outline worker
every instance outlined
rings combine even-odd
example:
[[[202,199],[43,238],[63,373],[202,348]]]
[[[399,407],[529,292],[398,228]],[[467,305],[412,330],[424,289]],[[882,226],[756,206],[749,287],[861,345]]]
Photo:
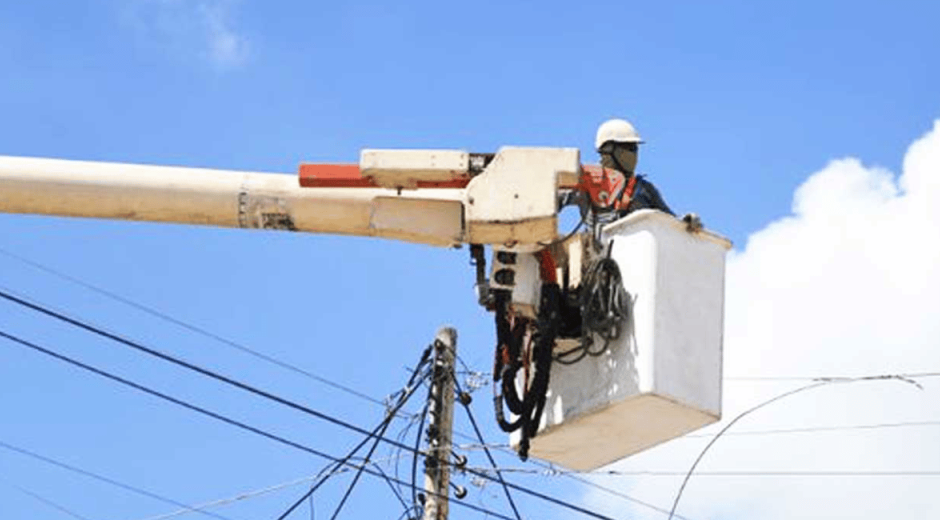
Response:
[[[653,184],[640,175],[635,174],[639,147],[643,142],[639,134],[631,123],[622,119],[610,119],[599,126],[596,136],[595,145],[601,157],[601,166],[618,171],[624,176],[625,181],[625,192],[621,196],[621,200],[629,200],[626,206],[618,211],[619,218],[639,209],[655,209],[675,216]],[[697,231],[703,228],[698,216],[690,212],[683,217],[689,231]],[[632,184],[634,185],[631,193],[626,188]],[[634,176],[636,181],[630,182]]]

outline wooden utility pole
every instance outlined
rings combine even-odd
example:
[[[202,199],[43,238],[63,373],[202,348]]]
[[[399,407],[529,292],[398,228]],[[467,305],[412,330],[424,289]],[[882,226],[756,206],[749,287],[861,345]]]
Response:
[[[454,370],[457,333],[454,328],[442,327],[435,337],[431,387],[429,395],[428,412],[429,418],[427,430],[429,443],[425,463],[425,487],[426,495],[423,520],[446,520],[448,516],[448,504],[454,399]]]

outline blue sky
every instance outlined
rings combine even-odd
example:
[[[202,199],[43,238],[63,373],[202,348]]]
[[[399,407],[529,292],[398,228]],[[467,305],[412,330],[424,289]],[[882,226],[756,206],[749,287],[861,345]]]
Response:
[[[795,190],[835,159],[854,156],[865,170],[883,168],[897,179],[912,142],[929,132],[940,115],[940,33],[935,29],[940,10],[933,2],[791,2],[782,6],[751,2],[596,2],[354,3],[143,0],[51,1],[0,3],[0,154],[294,173],[299,162],[355,162],[362,147],[460,148],[483,153],[508,144],[579,147],[584,162],[594,162],[593,135],[598,124],[612,115],[631,119],[646,139],[639,164],[678,212],[697,211],[707,226],[731,238],[743,257],[749,236],[792,214]],[[0,248],[163,311],[380,399],[398,389],[421,350],[442,323],[457,325],[461,355],[474,369],[489,370],[493,338],[491,318],[475,306],[466,252],[366,239],[0,215]],[[314,474],[323,462],[104,382],[9,345],[0,345],[0,440],[189,503],[212,500]],[[256,361],[0,254],[0,285],[133,337],[245,379],[366,427],[379,421],[382,407]],[[2,303],[0,327],[339,454],[359,440],[355,436],[124,351]],[[174,508],[78,477],[8,451],[0,451],[0,510],[5,518],[69,518],[4,482],[13,482],[90,518],[145,518]],[[397,517],[401,510],[383,483],[367,481],[344,512],[351,518]],[[229,518],[274,518],[303,489],[298,487],[218,510]],[[568,480],[519,476],[518,480],[574,501],[584,501],[586,490]],[[473,404],[491,442],[499,442],[485,388]],[[316,518],[330,514],[345,481],[317,495]],[[495,487],[471,488],[471,497],[496,510],[507,511]],[[562,511],[520,498],[528,518],[560,516]],[[619,518],[650,514],[624,501],[611,512]],[[836,204],[843,192],[815,187],[813,193]],[[803,373],[820,374],[810,359]],[[797,259],[815,251],[790,251]],[[454,518],[476,517],[455,509]],[[781,374],[769,365],[762,375]]]

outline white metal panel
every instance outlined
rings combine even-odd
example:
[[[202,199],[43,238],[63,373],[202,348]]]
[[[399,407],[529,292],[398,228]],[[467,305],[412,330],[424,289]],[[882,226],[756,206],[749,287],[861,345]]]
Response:
[[[404,197],[375,197],[372,207],[371,225],[378,235],[393,238],[415,241],[425,241],[427,237],[439,237],[441,242],[460,243],[462,236],[462,204],[458,201],[423,199]]]
[[[557,237],[557,185],[560,174],[580,172],[579,151],[573,148],[543,148],[505,147],[500,149],[483,173],[473,178],[466,188],[465,201],[468,242],[475,243],[504,244],[549,242]]]
[[[683,223],[664,213],[646,209],[606,226],[603,239],[613,241],[611,254],[621,270],[624,286],[632,301],[631,318],[620,337],[599,357],[588,357],[571,366],[553,364],[547,404],[538,435],[531,442],[530,454],[573,469],[592,470],[719,420],[721,412],[721,366],[725,255],[731,244],[725,239],[709,232],[688,233]],[[519,442],[516,434],[510,441]]]
[[[399,188],[414,189],[419,181],[439,182],[451,180],[461,175],[466,175],[469,170],[469,153],[457,150],[384,150],[364,149],[360,155],[360,170],[363,175],[371,177],[379,186],[394,189]]]

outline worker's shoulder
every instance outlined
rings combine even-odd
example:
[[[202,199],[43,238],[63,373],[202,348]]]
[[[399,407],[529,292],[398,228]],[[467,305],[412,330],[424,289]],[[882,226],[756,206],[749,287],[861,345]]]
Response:
[[[654,183],[648,178],[648,174],[645,173],[641,174],[637,173],[636,176],[637,181],[636,181],[638,185],[644,185],[649,186],[655,188]]]

